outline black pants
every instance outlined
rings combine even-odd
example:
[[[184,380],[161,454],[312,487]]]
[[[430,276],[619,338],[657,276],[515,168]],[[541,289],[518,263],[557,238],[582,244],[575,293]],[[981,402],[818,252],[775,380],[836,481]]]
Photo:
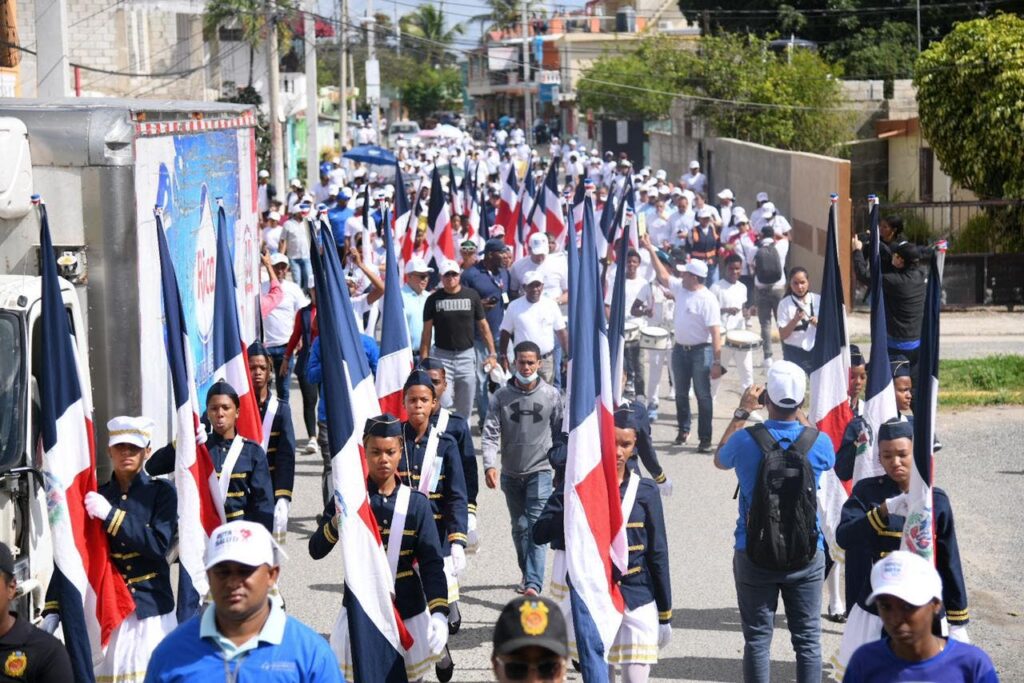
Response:
[[[812,360],[812,353],[803,349],[786,343],[782,343],[783,355],[784,360],[792,362],[801,367],[805,372],[809,376],[813,369]]]
[[[633,383],[635,395],[646,397],[645,384],[645,370],[642,358],[642,350],[639,345],[639,342],[627,342],[624,347],[623,355],[624,365],[624,370],[628,381]]]
[[[303,405],[303,420],[308,436],[312,439],[316,437],[317,431],[317,409],[319,385],[308,382],[305,377],[305,373],[297,374]]]

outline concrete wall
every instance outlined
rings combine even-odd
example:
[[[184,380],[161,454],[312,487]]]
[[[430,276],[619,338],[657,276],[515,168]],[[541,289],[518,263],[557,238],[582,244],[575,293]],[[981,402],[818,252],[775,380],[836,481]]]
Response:
[[[802,266],[808,270],[813,290],[819,292],[825,248],[830,193],[836,193],[840,196],[838,238],[845,290],[850,293],[851,179],[850,161],[819,155],[781,150],[727,138],[709,138],[704,140],[707,153],[707,165],[712,174],[710,179],[714,192],[730,187],[736,196],[737,204],[751,212],[756,206],[755,195],[763,190],[793,227],[787,267]]]

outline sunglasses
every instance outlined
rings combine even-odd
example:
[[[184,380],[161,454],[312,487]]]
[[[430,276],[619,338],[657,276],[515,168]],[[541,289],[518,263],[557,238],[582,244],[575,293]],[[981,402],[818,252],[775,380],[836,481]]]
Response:
[[[447,272],[449,273],[444,273],[442,277],[446,278],[451,277],[459,277],[461,273],[455,272]]]
[[[535,663],[523,661],[505,659],[501,657],[496,657],[497,661],[503,669],[505,677],[510,680],[526,680],[531,671],[535,671],[538,677],[543,680],[552,680],[561,673],[564,664],[560,659],[554,658]]]

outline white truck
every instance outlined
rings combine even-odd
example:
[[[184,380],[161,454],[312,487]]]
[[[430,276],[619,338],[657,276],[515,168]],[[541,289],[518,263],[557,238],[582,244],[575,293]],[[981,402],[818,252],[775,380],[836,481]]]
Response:
[[[200,395],[213,380],[211,341],[218,204],[224,205],[233,254],[243,340],[254,340],[259,322],[259,251],[255,119],[252,109],[231,104],[90,99],[44,100],[0,99],[0,540],[12,548],[22,597],[15,605],[22,617],[37,619],[52,570],[52,554],[38,457],[37,373],[40,360],[39,218],[30,196],[39,194],[47,207],[52,238],[62,276],[63,298],[81,358],[88,364],[93,403],[98,475],[101,484],[109,477],[106,421],[117,414],[145,415],[157,421],[156,446],[169,440],[173,413],[166,361],[154,208],[160,207],[185,309]]]

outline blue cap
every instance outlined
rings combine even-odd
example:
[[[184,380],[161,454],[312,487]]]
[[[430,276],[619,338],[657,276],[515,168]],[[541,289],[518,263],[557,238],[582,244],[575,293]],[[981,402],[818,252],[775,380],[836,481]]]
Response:
[[[363,438],[371,436],[388,438],[392,437],[403,436],[403,431],[402,424],[398,417],[388,413],[385,413],[381,415],[367,419],[364,428]]]
[[[913,423],[906,421],[901,421],[897,418],[894,419],[880,425],[878,431],[878,442],[891,441],[897,439],[905,438],[913,440]]]
[[[485,255],[496,252],[506,252],[507,246],[503,240],[495,238],[493,238],[486,241],[484,251]]]
[[[432,381],[428,373],[424,370],[414,369],[410,374],[403,387],[403,393],[408,391],[412,387],[419,385],[428,387],[431,391],[432,395],[436,397],[436,391]]]

